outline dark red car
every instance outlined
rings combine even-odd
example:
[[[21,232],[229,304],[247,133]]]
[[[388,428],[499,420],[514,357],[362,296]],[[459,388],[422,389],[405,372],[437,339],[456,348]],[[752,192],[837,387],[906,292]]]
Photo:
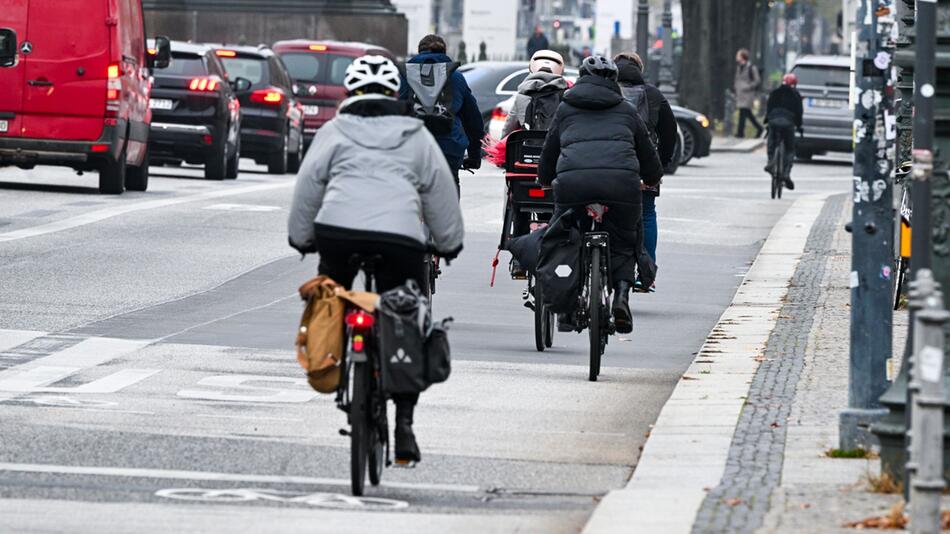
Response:
[[[295,83],[297,97],[303,105],[304,113],[304,137],[308,145],[320,127],[335,116],[338,104],[346,98],[343,82],[346,69],[355,58],[365,55],[381,55],[394,59],[390,51],[380,46],[365,43],[349,42],[301,40],[289,40],[275,43],[272,48],[282,59]]]

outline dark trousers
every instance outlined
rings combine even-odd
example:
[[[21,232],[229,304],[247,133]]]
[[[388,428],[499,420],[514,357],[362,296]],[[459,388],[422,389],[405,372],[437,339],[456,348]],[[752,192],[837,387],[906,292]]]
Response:
[[[643,245],[640,236],[642,225],[642,213],[640,204],[617,204],[608,207],[602,223],[598,225],[598,231],[606,231],[609,235],[611,278],[613,284],[624,281],[634,285],[637,275],[637,262],[640,250]],[[591,220],[586,214],[585,206],[573,206],[575,214],[582,215],[578,217],[579,227],[582,233],[591,231]],[[553,219],[557,218],[568,207],[556,206]]]
[[[780,143],[784,144],[785,154],[784,168],[781,176],[786,178],[790,176],[791,171],[795,155],[795,124],[784,118],[777,118],[769,121],[768,152],[769,163],[772,163],[776,148]]]
[[[736,135],[737,138],[743,138],[745,129],[746,122],[747,118],[758,131],[757,137],[761,136],[763,129],[762,125],[757,120],[750,108],[740,108],[739,110],[738,127]]]
[[[415,280],[420,287],[425,287],[425,255],[423,251],[394,243],[323,238],[318,238],[317,245],[320,258],[319,267],[319,274],[327,276],[346,288],[351,289],[355,278],[360,270],[350,262],[353,255],[380,255],[382,260],[377,264],[375,273],[376,291],[381,293],[404,284],[410,279]],[[419,398],[419,393],[392,395],[397,411],[397,419],[408,419],[411,425],[413,409]]]

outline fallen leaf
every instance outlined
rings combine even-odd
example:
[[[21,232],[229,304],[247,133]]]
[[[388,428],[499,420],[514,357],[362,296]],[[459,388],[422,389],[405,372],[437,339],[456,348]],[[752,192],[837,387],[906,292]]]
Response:
[[[745,502],[741,499],[737,498],[732,498],[724,501],[726,505],[732,506],[736,506],[744,503]]]
[[[683,375],[682,378],[684,380],[698,380],[698,378],[687,376],[689,375]]]

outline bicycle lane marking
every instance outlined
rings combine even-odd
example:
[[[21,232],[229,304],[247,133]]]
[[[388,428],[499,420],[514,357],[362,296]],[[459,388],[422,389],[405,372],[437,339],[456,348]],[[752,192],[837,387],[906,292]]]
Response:
[[[135,212],[188,203],[225,197],[291,187],[295,184],[294,180],[284,182],[260,184],[248,186],[234,187],[165,199],[150,200],[105,208],[88,212],[61,220],[0,234],[0,243],[7,242],[50,234],[91,224],[122,215]]]
[[[275,490],[266,488],[209,489],[197,488],[169,488],[156,491],[155,495],[163,498],[197,502],[226,503],[238,503],[256,501],[264,501],[295,504],[303,504],[319,508],[342,510],[397,510],[409,508],[409,502],[385,498],[349,496],[351,495],[318,492],[314,493]]]

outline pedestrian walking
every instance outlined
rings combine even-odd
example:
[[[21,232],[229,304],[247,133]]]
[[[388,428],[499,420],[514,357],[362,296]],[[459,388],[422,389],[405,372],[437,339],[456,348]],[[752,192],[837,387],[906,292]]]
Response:
[[[534,32],[527,42],[527,57],[532,58],[537,51],[544,50],[549,49],[549,41],[545,34],[544,34],[541,26],[537,25],[534,30]]]
[[[757,130],[757,137],[761,137],[764,129],[754,116],[752,109],[759,89],[761,85],[761,78],[758,68],[750,62],[750,51],[744,48],[737,51],[736,60],[737,67],[735,72],[734,87],[737,108],[739,112],[738,128],[736,134],[736,138],[743,138],[747,119]]]

